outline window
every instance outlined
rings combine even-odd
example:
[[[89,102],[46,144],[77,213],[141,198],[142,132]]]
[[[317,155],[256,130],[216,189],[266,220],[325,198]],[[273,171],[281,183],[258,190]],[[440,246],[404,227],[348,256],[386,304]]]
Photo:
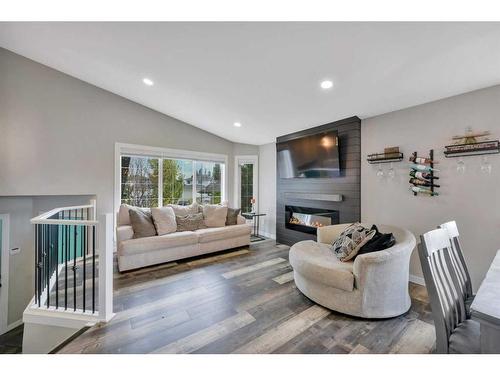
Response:
[[[173,204],[190,205],[193,201],[193,166],[194,162],[189,160],[164,159],[162,160],[163,168],[162,166],[163,174],[163,205]]]
[[[224,179],[225,163],[213,161],[201,161],[185,159],[163,158],[157,157],[121,155],[121,203],[142,207],[156,207],[171,204],[177,204],[186,205],[191,204],[195,199],[198,203],[207,204],[216,204],[222,202],[224,193]]]
[[[159,179],[158,159],[154,158],[138,156],[122,156],[121,163],[121,203],[124,203],[140,207],[158,207],[158,183]]]
[[[246,155],[242,156],[235,156],[235,206],[240,207],[243,213],[250,212],[257,210],[258,204],[258,157],[255,155]],[[254,200],[254,204],[252,204],[252,200]]]
[[[196,162],[196,202],[203,204],[217,204],[221,203],[221,188],[222,182],[221,165],[220,163],[206,162]]]
[[[253,193],[253,170],[254,164],[242,164],[240,171],[241,184],[240,195],[240,203],[242,212],[252,212],[252,203],[251,201],[254,196]]]

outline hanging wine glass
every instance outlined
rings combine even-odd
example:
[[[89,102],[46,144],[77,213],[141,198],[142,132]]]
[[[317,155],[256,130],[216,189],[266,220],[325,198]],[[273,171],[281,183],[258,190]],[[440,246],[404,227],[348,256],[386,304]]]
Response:
[[[463,159],[461,158],[458,159],[458,160],[456,169],[459,174],[464,174],[466,169],[466,167]]]
[[[395,171],[393,167],[393,163],[391,161],[390,166],[390,167],[387,174],[388,178],[393,179],[395,176]]]
[[[377,177],[382,178],[384,175],[384,173],[380,164],[377,171]]]
[[[489,161],[487,156],[483,156],[482,158],[481,167],[481,171],[486,174],[491,174],[492,168],[492,166],[490,162]]]

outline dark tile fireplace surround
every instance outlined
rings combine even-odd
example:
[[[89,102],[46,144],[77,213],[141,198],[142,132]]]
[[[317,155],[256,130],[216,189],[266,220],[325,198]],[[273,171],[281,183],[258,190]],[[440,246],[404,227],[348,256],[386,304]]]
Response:
[[[284,244],[291,245],[299,241],[309,239],[316,240],[316,227],[326,225],[351,222],[360,220],[360,179],[361,147],[360,120],[357,116],[277,138],[277,143],[289,141],[288,140],[329,130],[337,130],[339,138],[340,176],[332,178],[304,178],[280,179],[277,172],[277,212],[276,231],[277,241]]]

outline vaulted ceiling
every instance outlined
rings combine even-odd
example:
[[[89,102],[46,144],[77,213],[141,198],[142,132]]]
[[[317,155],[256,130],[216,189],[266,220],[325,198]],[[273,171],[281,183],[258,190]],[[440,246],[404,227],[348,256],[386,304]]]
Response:
[[[258,144],[272,142],[278,136],[354,115],[365,118],[500,83],[500,23],[353,23],[349,22],[239,23],[162,23],[0,23],[0,46],[107,90],[235,142]],[[333,88],[326,90],[320,89],[320,82],[326,79],[333,81]],[[146,76],[155,83],[152,87],[142,83]],[[236,122],[243,124],[238,128],[232,125]]]

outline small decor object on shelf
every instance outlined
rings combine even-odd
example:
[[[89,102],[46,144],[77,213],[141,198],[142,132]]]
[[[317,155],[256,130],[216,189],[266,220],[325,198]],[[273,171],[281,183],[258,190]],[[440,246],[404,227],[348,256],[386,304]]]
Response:
[[[500,144],[499,140],[489,140],[490,133],[489,131],[477,132],[475,134],[469,126],[466,130],[466,134],[462,136],[453,136],[452,139],[455,142],[451,145],[445,146],[445,150],[444,153],[446,157],[458,157],[478,155],[491,154],[500,153]]]
[[[434,150],[431,149],[428,157],[419,156],[416,151],[411,155],[409,159],[413,164],[410,165],[410,173],[409,171],[410,178],[409,182],[411,185],[410,189],[414,195],[422,194],[430,196],[435,196],[440,195],[435,191],[435,187],[439,189],[440,185],[435,184],[434,180],[439,179],[434,174],[439,171],[433,167],[436,162],[434,160]]]

